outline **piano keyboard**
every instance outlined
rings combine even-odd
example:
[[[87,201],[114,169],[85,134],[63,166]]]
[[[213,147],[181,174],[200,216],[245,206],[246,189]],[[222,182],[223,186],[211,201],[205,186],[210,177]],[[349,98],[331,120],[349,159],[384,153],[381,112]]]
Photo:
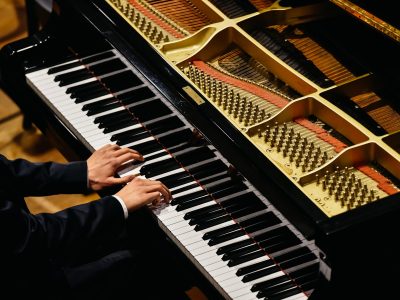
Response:
[[[172,203],[151,208],[161,227],[226,299],[306,299],[311,294],[319,274],[319,263],[316,247],[312,241],[308,241],[242,176],[230,168],[228,162],[214,147],[203,140],[194,138],[193,128],[145,76],[133,66],[116,50],[113,49],[81,58],[67,60],[60,64],[25,74],[27,82],[40,96],[67,128],[90,149],[95,150],[110,142],[135,149],[143,154],[146,162],[128,164],[118,175],[123,176],[135,173],[150,179],[160,180],[170,188],[173,198]]]

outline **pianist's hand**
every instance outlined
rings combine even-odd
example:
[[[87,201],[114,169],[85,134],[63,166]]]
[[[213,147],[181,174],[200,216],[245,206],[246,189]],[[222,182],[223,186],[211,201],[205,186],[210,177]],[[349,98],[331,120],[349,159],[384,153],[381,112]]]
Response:
[[[98,191],[102,189],[113,185],[124,184],[132,180],[134,176],[128,176],[121,178],[114,177],[119,167],[124,163],[131,160],[136,160],[143,161],[143,156],[136,151],[129,148],[121,148],[120,146],[113,144],[115,145],[106,145],[95,151],[87,160],[88,170],[89,187],[94,191]]]
[[[156,205],[162,201],[169,203],[171,199],[171,193],[167,187],[159,181],[144,179],[137,177],[135,177],[132,181],[121,189],[116,195],[122,199],[126,205],[129,212],[131,212],[143,206],[151,203],[154,205]]]

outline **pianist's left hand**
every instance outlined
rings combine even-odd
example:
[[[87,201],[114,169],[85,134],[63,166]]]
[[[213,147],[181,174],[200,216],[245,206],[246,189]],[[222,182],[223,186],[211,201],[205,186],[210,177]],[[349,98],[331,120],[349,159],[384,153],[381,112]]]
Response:
[[[109,144],[102,147],[94,152],[87,160],[89,187],[94,191],[98,191],[106,187],[114,185],[126,184],[132,180],[134,176],[128,176],[121,178],[113,177],[121,166],[121,165],[131,160],[136,160],[143,161],[144,159],[140,153],[130,148],[121,148],[120,146],[113,144],[114,145]]]

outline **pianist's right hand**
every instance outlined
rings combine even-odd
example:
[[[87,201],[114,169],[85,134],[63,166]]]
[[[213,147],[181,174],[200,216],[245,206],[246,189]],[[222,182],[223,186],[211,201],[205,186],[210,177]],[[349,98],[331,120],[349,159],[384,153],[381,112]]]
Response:
[[[150,204],[156,205],[163,201],[169,203],[172,197],[170,191],[164,184],[159,181],[151,180],[136,177],[132,180],[118,192],[117,191],[116,196],[120,197],[124,202],[129,212],[131,212],[145,205]]]

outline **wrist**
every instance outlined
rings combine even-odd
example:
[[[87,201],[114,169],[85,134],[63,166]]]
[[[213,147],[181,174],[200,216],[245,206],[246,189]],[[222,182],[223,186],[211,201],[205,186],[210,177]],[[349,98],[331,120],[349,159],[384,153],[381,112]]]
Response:
[[[118,200],[118,201],[121,205],[122,209],[123,209],[124,217],[126,220],[128,217],[128,211],[127,207],[125,203],[121,197],[117,195],[113,195],[114,198]]]

